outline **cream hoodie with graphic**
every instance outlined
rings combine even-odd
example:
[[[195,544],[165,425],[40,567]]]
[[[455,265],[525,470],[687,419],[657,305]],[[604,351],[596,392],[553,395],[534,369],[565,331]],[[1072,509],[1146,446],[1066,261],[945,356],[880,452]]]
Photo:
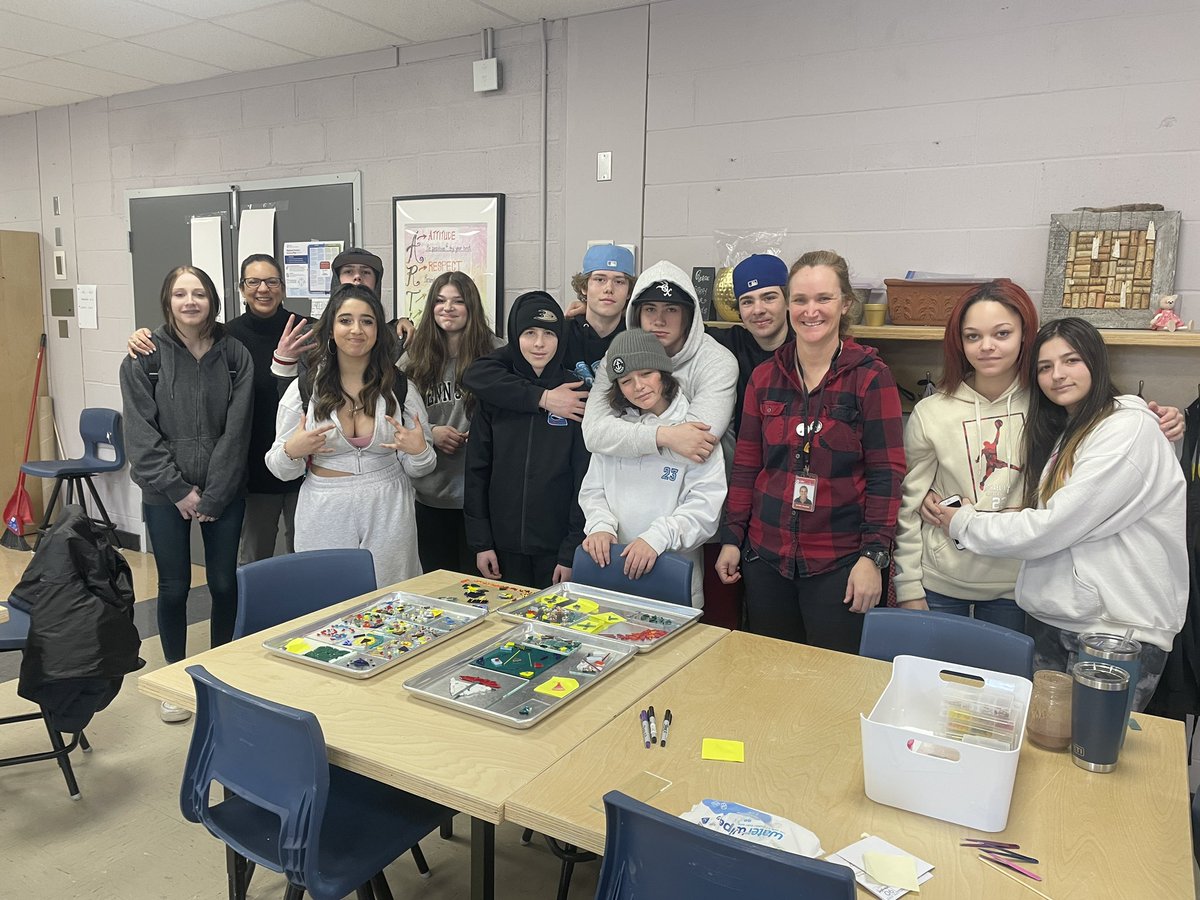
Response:
[[[1020,560],[983,556],[957,548],[941,529],[922,523],[920,505],[931,488],[943,497],[959,494],[964,502],[987,514],[1020,509],[1023,486],[1023,434],[1030,393],[1017,380],[996,401],[989,400],[965,382],[951,394],[938,393],[921,400],[910,415],[905,432],[905,452],[909,469],[902,485],[902,501],[897,523],[893,573],[898,601],[921,599],[927,589],[958,599],[976,602],[1014,597]]]

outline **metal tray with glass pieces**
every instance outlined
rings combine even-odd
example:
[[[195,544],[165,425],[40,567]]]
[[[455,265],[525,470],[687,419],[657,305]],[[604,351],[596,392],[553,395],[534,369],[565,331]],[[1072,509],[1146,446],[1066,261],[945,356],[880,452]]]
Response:
[[[636,654],[631,646],[617,641],[539,623],[523,623],[406,681],[403,686],[420,698],[516,728],[528,728],[591,687]]]
[[[488,613],[487,608],[438,600],[403,592],[389,592],[330,618],[312,621],[301,627],[263,641],[262,646],[273,654],[352,678],[368,678],[405,661],[482,621]]]
[[[640,652],[647,652],[699,620],[702,610],[570,582],[563,582],[539,593],[500,608],[498,614],[511,620],[555,625],[579,633],[593,634],[618,641]]]

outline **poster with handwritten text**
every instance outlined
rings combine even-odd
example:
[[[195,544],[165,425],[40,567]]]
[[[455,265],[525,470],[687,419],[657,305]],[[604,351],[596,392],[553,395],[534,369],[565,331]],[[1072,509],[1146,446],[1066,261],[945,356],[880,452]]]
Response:
[[[489,296],[488,259],[488,225],[483,223],[437,225],[425,224],[405,224],[403,231],[404,261],[401,276],[401,313],[417,323],[425,309],[427,296],[431,285],[444,272],[462,271],[472,278],[479,290],[485,311],[492,309],[493,301]]]

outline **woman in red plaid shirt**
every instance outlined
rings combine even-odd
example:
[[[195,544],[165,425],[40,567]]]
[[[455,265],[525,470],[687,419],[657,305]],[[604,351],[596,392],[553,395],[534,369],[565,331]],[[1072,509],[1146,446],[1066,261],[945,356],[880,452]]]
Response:
[[[796,336],[756,370],[748,384],[721,535],[723,546],[715,568],[725,584],[746,578],[747,627],[751,632],[857,654],[864,613],[880,602],[891,549],[905,468],[900,402],[894,378],[874,350],[849,339],[846,313],[853,297],[846,260],[833,251],[813,251],[802,256],[789,270],[789,314]]]

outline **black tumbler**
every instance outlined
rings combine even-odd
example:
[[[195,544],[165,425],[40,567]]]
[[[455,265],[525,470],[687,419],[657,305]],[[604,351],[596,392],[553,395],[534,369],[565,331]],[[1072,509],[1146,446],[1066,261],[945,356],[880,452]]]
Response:
[[[1128,672],[1114,665],[1093,661],[1077,662],[1072,669],[1073,683],[1072,706],[1072,754],[1075,764],[1091,772],[1107,773],[1115,770],[1126,720],[1126,702],[1130,688]]]

